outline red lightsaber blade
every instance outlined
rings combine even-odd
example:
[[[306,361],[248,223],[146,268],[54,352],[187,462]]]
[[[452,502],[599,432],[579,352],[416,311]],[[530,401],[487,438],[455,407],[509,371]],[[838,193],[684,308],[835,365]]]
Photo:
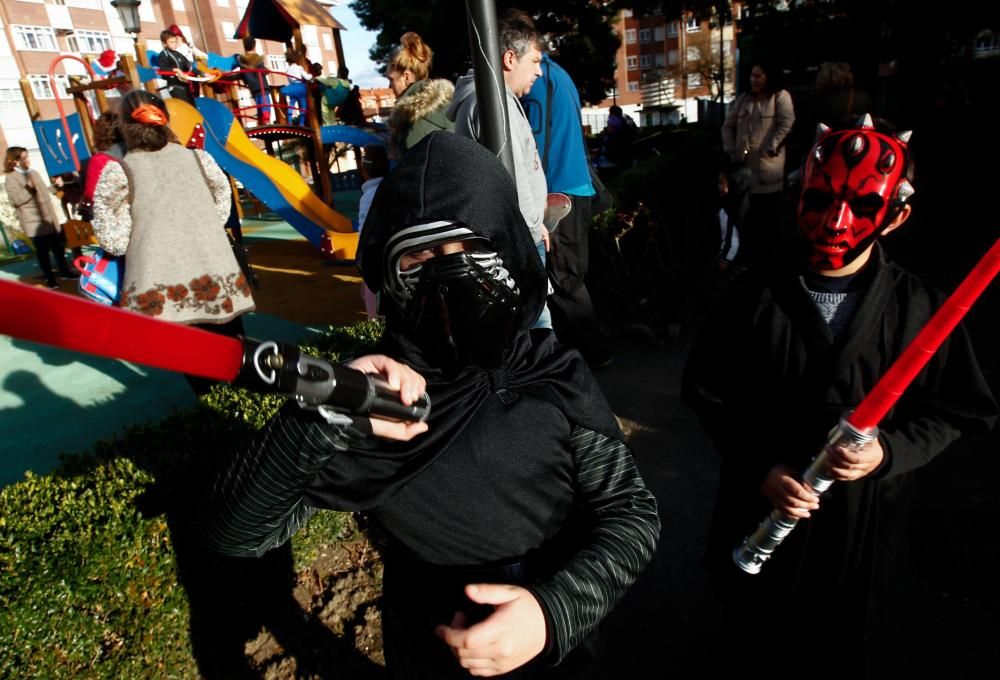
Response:
[[[243,343],[237,339],[182,325],[154,319],[135,313],[40,288],[9,281],[0,281],[0,333],[30,341],[94,355],[125,360],[153,367],[229,382],[237,377],[243,362]]]
[[[878,424],[893,406],[990,283],[1000,272],[1000,240],[997,240],[966,278],[933,316],[855,409],[844,417],[830,433],[824,448],[814,459],[802,476],[803,483],[819,495],[828,489],[835,480],[828,476],[826,466],[829,450],[835,446],[861,448],[876,437]],[[798,520],[774,509],[756,529],[733,552],[733,560],[739,568],[751,574],[757,574],[774,551],[796,526]]]

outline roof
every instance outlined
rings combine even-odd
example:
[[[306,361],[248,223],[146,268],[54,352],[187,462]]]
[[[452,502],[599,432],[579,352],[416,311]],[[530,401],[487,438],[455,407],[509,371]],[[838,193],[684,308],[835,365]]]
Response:
[[[256,38],[281,42],[291,42],[293,30],[305,25],[312,25],[331,28],[335,30],[345,30],[344,26],[333,17],[325,7],[315,0],[250,0],[245,13],[237,28],[234,38],[242,38],[251,35]]]

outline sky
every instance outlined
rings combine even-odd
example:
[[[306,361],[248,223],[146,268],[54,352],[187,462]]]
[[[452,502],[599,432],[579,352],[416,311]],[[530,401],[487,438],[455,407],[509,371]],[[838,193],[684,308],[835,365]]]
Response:
[[[341,32],[341,38],[347,64],[350,70],[350,78],[353,83],[363,88],[378,87],[388,87],[388,81],[379,73],[375,64],[369,59],[368,52],[371,46],[375,43],[376,33],[368,31],[362,26],[349,5],[347,0],[330,10],[332,14],[347,30]]]

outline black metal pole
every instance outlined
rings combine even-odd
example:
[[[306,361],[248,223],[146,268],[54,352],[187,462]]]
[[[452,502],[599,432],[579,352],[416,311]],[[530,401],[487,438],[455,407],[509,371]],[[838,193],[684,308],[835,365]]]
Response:
[[[472,60],[474,72],[480,131],[479,142],[494,153],[516,180],[511,147],[505,84],[500,51],[498,23],[494,0],[466,0],[466,5]]]

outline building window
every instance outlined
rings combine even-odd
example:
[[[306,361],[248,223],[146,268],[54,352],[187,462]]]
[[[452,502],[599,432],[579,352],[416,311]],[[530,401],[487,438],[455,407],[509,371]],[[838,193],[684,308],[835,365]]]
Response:
[[[328,75],[335,75],[338,71],[338,62],[331,60],[327,61],[327,65],[326,70]]]
[[[334,49],[331,33],[325,31],[322,35],[322,40],[324,49],[330,51]]]
[[[651,33],[652,33],[650,29],[646,28],[647,29],[640,29],[638,34],[640,43],[647,43],[651,41]]]
[[[236,27],[233,22],[225,21],[220,22],[223,38],[228,42],[234,42],[237,40],[233,37],[236,33]]]
[[[171,5],[174,10],[181,11],[187,11],[184,4],[184,0],[171,0]]]
[[[230,4],[229,0],[216,0],[217,5],[221,7],[228,7],[231,5]]]
[[[23,103],[23,96],[17,81],[14,79],[4,79],[0,81],[0,104],[17,103]]]
[[[676,21],[672,21],[667,24],[667,33],[668,37],[676,37],[678,34],[678,25]]]
[[[70,51],[82,53],[99,53],[109,49],[113,49],[112,39],[110,33],[98,31],[80,30],[76,30],[73,35],[69,36],[67,42]]]
[[[669,65],[677,65],[679,56],[678,51],[679,50],[673,49],[668,51],[667,56],[667,61]]]
[[[381,100],[381,107],[386,108],[391,108],[395,106],[396,101],[394,97],[389,97]]]
[[[269,70],[280,72],[285,72],[287,69],[287,63],[283,55],[267,55],[267,62]]]
[[[691,46],[686,49],[686,60],[689,62],[695,62],[700,61],[702,56],[699,47]]]
[[[377,109],[377,103],[374,98],[366,98],[365,101],[365,108],[370,109]]]
[[[627,70],[636,70],[638,67],[638,58],[635,56],[627,56]]]
[[[27,76],[33,93],[36,99],[43,100],[50,100],[55,98],[48,75],[31,74]],[[58,74],[55,78],[57,88],[59,88],[61,97],[65,95],[65,88],[69,86],[69,82],[67,76]]]
[[[625,18],[632,18],[633,16],[633,10],[629,9],[624,9],[626,10],[622,10],[622,17]]]
[[[652,66],[652,55],[642,55],[640,58],[640,64],[641,68],[646,69]]]
[[[69,7],[94,10],[101,10],[100,0],[63,0],[62,2],[58,2],[55,4],[63,4]]]
[[[665,30],[663,26],[658,26],[654,28],[654,35],[653,40],[656,42],[662,42],[665,38]]]
[[[702,74],[696,72],[687,74],[687,84],[688,88],[697,88],[702,87]]]
[[[687,19],[686,24],[686,31],[690,33],[691,32],[697,32],[701,30],[701,26],[699,20],[693,15]]]
[[[662,53],[656,53],[655,56],[655,64],[658,68],[666,65],[666,55]]]
[[[639,91],[639,81],[629,81],[627,84],[627,92],[635,92]]]
[[[15,47],[20,50],[43,51],[58,51],[54,31],[51,27],[39,26],[12,25],[15,42]]]
[[[636,43],[636,29],[626,29],[625,34],[625,40],[626,44],[632,44]]]
[[[974,45],[974,53],[978,56],[983,56],[995,53],[1000,49],[1000,36],[990,31],[983,31],[976,37]]]

